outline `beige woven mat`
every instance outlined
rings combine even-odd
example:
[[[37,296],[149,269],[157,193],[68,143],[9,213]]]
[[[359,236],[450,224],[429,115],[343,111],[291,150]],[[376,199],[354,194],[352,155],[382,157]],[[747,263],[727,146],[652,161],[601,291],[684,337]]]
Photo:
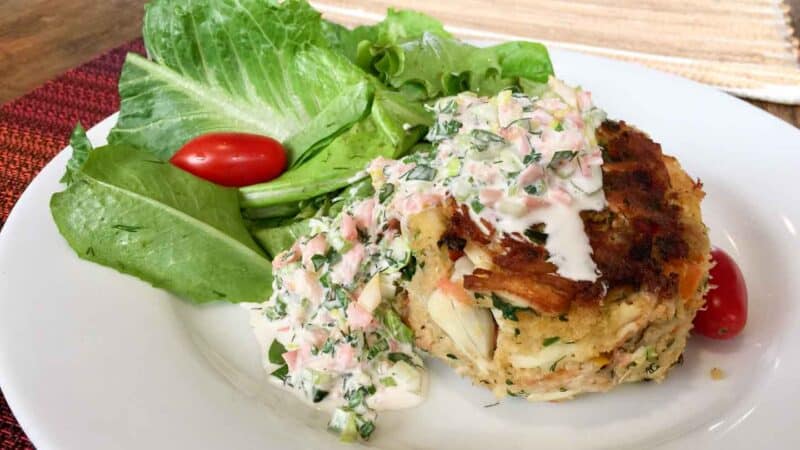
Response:
[[[789,21],[787,6],[779,0],[505,0],[486,1],[469,0],[325,0],[312,3],[328,18],[346,25],[370,23],[380,20],[388,7],[417,10],[433,15],[445,23],[449,31],[464,38],[497,40],[514,39],[530,39],[540,41],[551,47],[575,50],[643,64],[709,84],[741,96],[788,104],[800,104],[800,70],[798,44]]]

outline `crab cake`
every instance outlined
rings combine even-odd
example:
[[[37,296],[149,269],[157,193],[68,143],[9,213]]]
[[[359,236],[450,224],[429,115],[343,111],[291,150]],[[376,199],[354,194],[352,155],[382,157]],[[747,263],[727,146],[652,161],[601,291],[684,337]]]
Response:
[[[661,381],[682,356],[696,311],[702,306],[709,272],[709,241],[701,216],[702,186],[683,171],[676,159],[662,154],[661,147],[640,131],[622,122],[604,121],[595,132],[603,151],[602,190],[608,204],[600,210],[582,210],[580,215],[599,277],[594,280],[573,280],[559,273],[546,247],[547,234],[536,223],[523,235],[505,232],[470,213],[467,206],[451,198],[440,207],[421,212],[408,219],[405,227],[420,268],[407,286],[403,314],[416,335],[416,344],[500,397],[511,395],[536,400],[568,399],[580,393],[606,391],[619,384],[647,380]]]

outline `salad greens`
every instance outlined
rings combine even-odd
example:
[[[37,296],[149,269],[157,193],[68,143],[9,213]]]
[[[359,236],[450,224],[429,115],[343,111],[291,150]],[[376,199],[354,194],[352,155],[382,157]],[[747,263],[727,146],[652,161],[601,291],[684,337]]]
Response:
[[[268,224],[265,226],[254,226],[251,230],[252,235],[256,240],[269,254],[272,257],[289,248],[301,237],[306,235],[310,229],[310,219],[282,221],[277,224]]]
[[[435,19],[417,12],[389,10],[383,22],[350,30],[326,21],[304,0],[183,0],[153,0],[147,5],[143,33],[149,59],[129,54],[119,82],[121,101],[119,121],[109,135],[110,146],[92,150],[79,124],[72,137],[73,157],[62,180],[68,188],[52,197],[51,209],[60,231],[79,256],[134,275],[197,303],[221,298],[228,301],[262,301],[271,294],[271,257],[292,245],[296,238],[306,232],[311,218],[336,214],[348,201],[373,193],[363,171],[369,161],[377,157],[396,158],[420,148],[431,148],[423,139],[434,120],[424,104],[468,89],[487,96],[505,88],[529,92],[553,73],[547,51],[539,44],[518,41],[481,49],[458,41]],[[282,142],[288,153],[291,168],[276,180],[236,190],[220,187],[191,176],[165,162],[190,139],[214,131],[246,132],[270,136]]]
[[[51,202],[52,213],[59,230],[80,257],[109,266],[198,302],[223,299],[234,303],[268,296],[271,291],[270,262],[248,233],[240,214],[236,191],[202,180],[165,162],[154,159],[147,151],[120,145],[113,145],[92,150],[66,190],[53,195]]]
[[[153,62],[133,54],[128,56],[120,81],[122,103],[119,122],[110,136],[111,143],[124,143],[149,149],[162,159],[167,159],[191,138],[207,132],[225,130],[267,135],[283,142],[293,164],[306,157],[315,145],[357,121],[369,106],[370,87],[365,74],[340,54],[328,48],[319,14],[303,1],[291,0],[279,5],[257,0],[226,1],[206,0],[184,2],[161,0],[148,4],[143,31],[148,53]]]
[[[412,98],[427,100],[453,95],[463,91],[471,91],[481,95],[493,95],[504,89],[518,87],[520,78],[538,82],[546,82],[552,68],[546,48],[540,44],[525,42],[512,42],[490,47],[477,47],[446,37],[431,33],[425,33],[418,38],[387,46],[372,46],[369,67],[386,84],[405,93]]]
[[[70,144],[73,150],[72,156],[68,162],[64,176],[60,180],[61,183],[70,184],[88,157],[89,153],[92,149],[92,146],[81,123],[78,123],[72,133],[70,139]]]
[[[336,138],[326,147],[304,164],[272,181],[247,187],[241,189],[243,208],[260,207],[307,199],[342,188],[352,183],[360,171],[361,173],[369,162],[377,157],[396,158],[400,156],[424,135],[427,126],[432,120],[432,116],[420,104],[408,101],[405,97],[387,90],[379,90],[375,95],[370,115],[356,124],[349,130]]]
[[[452,37],[438,20],[416,11],[398,10],[389,8],[386,17],[382,22],[372,25],[363,25],[350,30],[340,25],[328,22],[323,22],[323,27],[332,46],[337,49],[351,60],[366,68],[370,60],[373,46],[378,48],[405,40],[421,37],[425,32],[448,38]]]
[[[345,206],[375,194],[370,178],[366,177],[342,190],[335,197],[323,196],[299,202],[293,211],[282,217],[272,214],[276,210],[293,207],[293,203],[248,210],[244,214],[252,216],[261,216],[262,218],[255,217],[250,226],[251,233],[258,243],[273,257],[279,253],[290,248],[300,237],[307,235],[311,228],[311,219],[315,218],[336,216]],[[421,145],[417,145],[409,151],[426,151],[426,147]]]

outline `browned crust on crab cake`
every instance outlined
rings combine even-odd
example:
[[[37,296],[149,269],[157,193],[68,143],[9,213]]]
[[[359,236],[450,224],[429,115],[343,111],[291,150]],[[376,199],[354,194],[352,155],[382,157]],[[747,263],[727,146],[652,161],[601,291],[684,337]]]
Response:
[[[644,133],[622,122],[605,122],[597,131],[598,140],[604,149],[604,190],[609,206],[602,211],[581,213],[601,277],[595,282],[577,282],[559,276],[544,247],[521,236],[497,235],[490,227],[487,234],[471,221],[467,210],[452,201],[441,209],[427,211],[407,222],[421,268],[409,285],[405,317],[416,333],[418,345],[453,366],[457,371],[492,389],[497,396],[518,395],[534,400],[562,400],[583,392],[605,391],[621,383],[643,380],[661,380],[682,355],[695,312],[702,305],[709,266],[709,241],[701,216],[702,185],[692,180],[682,169],[676,159],[662,154],[661,147]],[[479,359],[464,353],[430,317],[425,304],[440,279],[452,273],[454,259],[477,247],[485,256],[472,274],[465,275],[463,285],[475,298],[476,306],[492,308],[491,295],[514,300],[514,306],[527,305],[506,316],[496,308],[490,309],[497,324],[495,348],[489,358]]]

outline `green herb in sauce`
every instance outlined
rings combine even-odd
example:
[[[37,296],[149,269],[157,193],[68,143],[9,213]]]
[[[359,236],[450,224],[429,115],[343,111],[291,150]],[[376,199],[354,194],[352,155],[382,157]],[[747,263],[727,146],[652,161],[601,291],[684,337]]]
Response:
[[[413,180],[431,181],[435,178],[436,174],[436,169],[429,166],[423,165],[418,165],[408,173],[405,178],[410,181]]]

